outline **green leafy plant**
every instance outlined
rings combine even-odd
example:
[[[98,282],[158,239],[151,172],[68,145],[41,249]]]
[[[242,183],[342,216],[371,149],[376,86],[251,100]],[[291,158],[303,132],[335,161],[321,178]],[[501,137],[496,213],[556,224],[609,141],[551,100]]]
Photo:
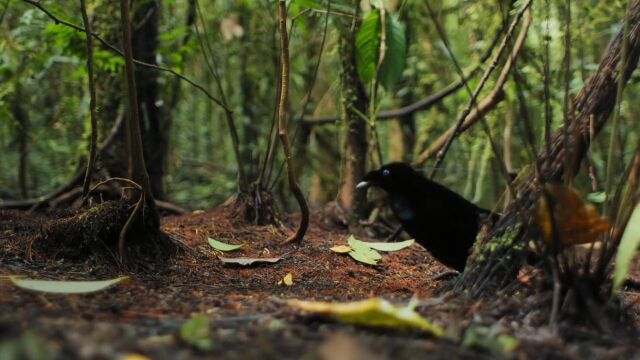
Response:
[[[636,253],[640,245],[640,204],[637,204],[628,222],[620,242],[617,252],[615,267],[612,293],[615,294],[622,284],[630,269],[631,261]]]
[[[382,39],[382,22],[379,9],[374,9],[363,22],[356,36],[356,65],[359,76],[363,82],[368,83],[376,79],[376,76],[379,71],[379,83],[388,91],[401,79],[406,63],[407,51],[405,31],[405,27],[395,15],[387,15],[385,23],[385,30],[386,36],[384,58],[382,64],[379,64],[380,58],[380,51]]]

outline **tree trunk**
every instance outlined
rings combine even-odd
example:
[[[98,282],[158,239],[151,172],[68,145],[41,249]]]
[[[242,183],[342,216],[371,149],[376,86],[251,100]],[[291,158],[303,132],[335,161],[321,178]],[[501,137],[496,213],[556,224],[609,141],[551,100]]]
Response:
[[[28,198],[27,170],[28,162],[28,155],[29,133],[30,121],[28,113],[25,110],[23,104],[21,85],[16,83],[15,88],[15,92],[11,102],[11,112],[17,124],[17,132],[16,136],[18,145],[19,158],[18,167],[18,182],[20,197],[24,199]]]
[[[121,99],[123,90],[120,69],[117,73],[100,67],[96,67],[96,76],[97,106],[100,115],[99,128],[99,134],[108,134],[122,111]],[[97,169],[103,168],[110,177],[127,177],[126,136],[124,126],[124,120],[117,130],[112,145],[106,148],[98,157],[98,164]],[[112,44],[121,44],[119,22],[114,20],[114,14],[119,14],[119,3],[115,1],[99,2],[93,13],[93,30],[98,33],[107,41]]]
[[[159,109],[157,105],[159,98],[158,71],[138,66],[135,71],[136,87],[144,148],[144,156],[152,193],[155,198],[164,199],[163,180],[165,171],[168,148],[168,135],[167,131],[170,126],[170,116],[163,116],[164,112]],[[132,21],[133,31],[132,45],[134,58],[149,63],[155,64],[156,54],[158,46],[158,25],[160,13],[159,1],[155,0],[138,2]]]
[[[338,197],[338,203],[344,209],[352,213],[352,221],[366,216],[366,193],[356,191],[355,187],[365,174],[366,167],[367,141],[367,130],[365,122],[358,113],[367,114],[369,100],[356,71],[355,58],[355,35],[359,25],[355,19],[349,31],[341,36],[339,48],[341,67],[340,79],[343,113],[345,124],[344,145],[344,156],[341,173],[342,177]],[[356,1],[356,9],[359,9],[359,1]]]
[[[124,80],[125,86],[127,122],[126,120],[128,159],[128,177],[142,187],[142,194],[139,196],[145,196],[145,203],[148,208],[144,214],[145,226],[145,230],[152,231],[159,231],[159,215],[155,203],[151,188],[149,176],[146,169],[140,122],[138,101],[137,100],[137,88],[135,78],[135,68],[133,63],[132,36],[131,31],[132,25],[129,19],[129,4],[128,0],[121,0],[120,3],[121,24],[123,36],[122,41],[125,58]],[[153,233],[146,236],[152,237]]]
[[[475,289],[473,293],[477,296],[485,287],[477,284],[502,284],[517,271],[522,259],[516,245],[528,242],[527,224],[522,224],[524,231],[516,230],[522,219],[520,212],[526,217],[531,211],[539,195],[540,183],[559,181],[565,176],[572,179],[578,171],[590,144],[589,127],[591,118],[594,124],[594,134],[598,134],[607,122],[615,106],[617,93],[617,84],[621,80],[626,83],[637,66],[640,53],[640,0],[633,0],[629,12],[628,47],[624,61],[624,71],[620,72],[620,61],[623,54],[623,42],[624,28],[622,27],[610,43],[602,58],[598,69],[587,81],[573,102],[574,116],[571,116],[568,132],[569,138],[565,145],[563,129],[559,129],[552,137],[548,153],[543,149],[538,156],[541,163],[541,179],[537,179],[533,171],[528,172],[516,191],[519,199],[518,203],[511,202],[504,215],[482,241],[483,245],[493,240],[509,237],[506,242],[495,244],[499,247],[491,252],[488,247],[481,246],[477,252],[483,255],[473,257],[474,261],[467,266],[467,271],[458,279],[457,288]],[[565,168],[568,162],[569,168]]]

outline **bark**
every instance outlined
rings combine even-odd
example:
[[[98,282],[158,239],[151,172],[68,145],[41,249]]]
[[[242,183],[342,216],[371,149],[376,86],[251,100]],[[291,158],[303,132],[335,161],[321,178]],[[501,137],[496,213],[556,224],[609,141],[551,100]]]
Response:
[[[106,134],[112,129],[117,120],[122,107],[121,101],[123,89],[120,71],[112,72],[100,67],[96,67],[96,90],[99,95],[97,99],[97,107],[100,111],[99,133]],[[98,169],[103,168],[109,176],[118,177],[126,177],[127,171],[126,139],[124,121],[115,130],[112,144],[106,148],[98,155]],[[114,44],[120,44],[119,22],[114,19],[114,14],[119,14],[119,5],[117,1],[100,2],[94,12],[94,17],[92,23],[94,31],[100,34],[108,42]]]
[[[27,170],[28,162],[28,153],[30,118],[23,106],[22,92],[20,84],[15,84],[15,92],[10,106],[12,114],[17,124],[17,138],[19,158],[18,169],[18,184],[20,196],[23,199],[28,198]]]
[[[140,125],[144,148],[144,154],[152,192],[157,197],[164,198],[163,179],[166,168],[170,122],[170,110],[162,111],[156,104],[160,98],[158,80],[158,74],[156,70],[140,66],[136,68],[136,91],[139,95],[138,111],[140,115]],[[135,59],[154,64],[158,45],[158,23],[161,9],[157,0],[137,2],[132,19],[132,27],[133,55]],[[113,124],[122,105],[122,94],[123,90],[120,75],[97,69],[96,78],[97,92],[101,95],[98,100],[102,122],[100,129],[103,133],[108,131]],[[126,177],[128,173],[127,162],[127,146],[124,125],[118,132],[114,144],[103,153],[101,160],[109,175],[115,177]],[[117,43],[121,41],[118,23],[113,21],[112,15],[119,13],[118,2],[107,2],[100,4],[95,13],[95,31],[99,33],[110,43]]]
[[[144,148],[144,155],[152,193],[155,198],[164,199],[163,179],[165,172],[168,147],[168,131],[171,117],[163,116],[164,112],[159,109],[157,105],[159,97],[158,72],[152,69],[141,67],[136,67],[135,75],[136,79],[136,92],[138,96],[138,103]],[[133,55],[135,59],[154,64],[158,46],[158,27],[160,12],[159,0],[150,0],[138,2],[132,21],[133,30],[132,39]]]
[[[355,187],[365,174],[366,167],[367,141],[367,131],[365,122],[358,113],[367,114],[369,100],[356,71],[355,58],[355,36],[358,26],[358,22],[351,25],[350,30],[341,36],[339,47],[339,52],[341,67],[340,81],[342,101],[342,111],[345,123],[344,146],[344,158],[342,163],[341,178],[338,197],[338,203],[344,209],[352,213],[352,220],[366,216],[366,193],[356,191]],[[356,1],[356,8],[359,9],[359,1]]]
[[[128,0],[120,0],[120,7],[122,34],[122,41],[125,57],[124,79],[127,108],[126,128],[127,132],[128,166],[128,174],[129,178],[139,185],[142,191],[141,196],[145,196],[145,203],[149,209],[144,213],[145,223],[145,229],[159,231],[159,216],[151,189],[149,176],[146,170],[139,115],[133,58],[131,26]],[[122,247],[120,247],[120,255],[122,256]]]

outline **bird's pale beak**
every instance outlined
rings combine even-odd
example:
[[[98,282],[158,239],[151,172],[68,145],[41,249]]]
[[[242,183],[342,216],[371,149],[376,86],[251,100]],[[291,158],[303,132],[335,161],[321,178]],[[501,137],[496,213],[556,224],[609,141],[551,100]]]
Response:
[[[356,185],[356,189],[361,190],[359,189],[364,189],[368,188],[371,184],[370,182],[366,181],[361,181]]]

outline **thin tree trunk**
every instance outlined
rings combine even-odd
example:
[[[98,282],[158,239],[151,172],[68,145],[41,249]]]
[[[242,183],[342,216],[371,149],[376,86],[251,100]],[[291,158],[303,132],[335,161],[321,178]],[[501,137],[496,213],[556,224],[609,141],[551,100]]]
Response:
[[[157,105],[159,97],[158,72],[150,68],[137,67],[135,72],[136,80],[136,92],[138,96],[138,103],[144,148],[144,156],[152,193],[155,198],[164,199],[163,179],[165,171],[168,148],[168,135],[166,131],[170,126],[170,116],[162,116],[167,113],[160,110]],[[133,30],[132,39],[133,57],[144,62],[155,64],[156,55],[158,46],[158,30],[160,11],[160,5],[158,0],[141,1],[137,6],[132,21]]]
[[[339,48],[341,67],[340,81],[343,111],[345,124],[344,147],[344,157],[342,165],[341,177],[338,200],[340,206],[353,214],[352,220],[366,216],[366,198],[365,193],[356,191],[355,187],[365,174],[366,167],[367,141],[367,130],[365,121],[357,113],[367,114],[369,101],[363,86],[357,74],[355,62],[355,37],[359,24],[355,17],[349,31],[341,36]],[[356,9],[359,9],[359,0],[354,3]]]
[[[15,87],[15,91],[11,105],[11,111],[13,116],[17,123],[17,136],[19,158],[18,167],[18,185],[21,198],[24,199],[28,198],[27,169],[28,166],[29,136],[30,121],[28,113],[26,112],[22,103],[22,89],[20,84],[16,83]]]
[[[127,105],[127,120],[126,124],[127,132],[127,140],[129,155],[128,160],[128,177],[142,187],[142,192],[141,196],[145,196],[145,201],[150,211],[145,211],[145,222],[149,218],[151,228],[155,225],[159,225],[159,217],[151,189],[149,177],[146,169],[143,149],[142,136],[139,119],[138,106],[133,58],[129,4],[129,0],[121,0],[120,4],[121,22],[123,37],[123,46],[125,57],[125,69],[124,73],[125,83],[125,90]]]

